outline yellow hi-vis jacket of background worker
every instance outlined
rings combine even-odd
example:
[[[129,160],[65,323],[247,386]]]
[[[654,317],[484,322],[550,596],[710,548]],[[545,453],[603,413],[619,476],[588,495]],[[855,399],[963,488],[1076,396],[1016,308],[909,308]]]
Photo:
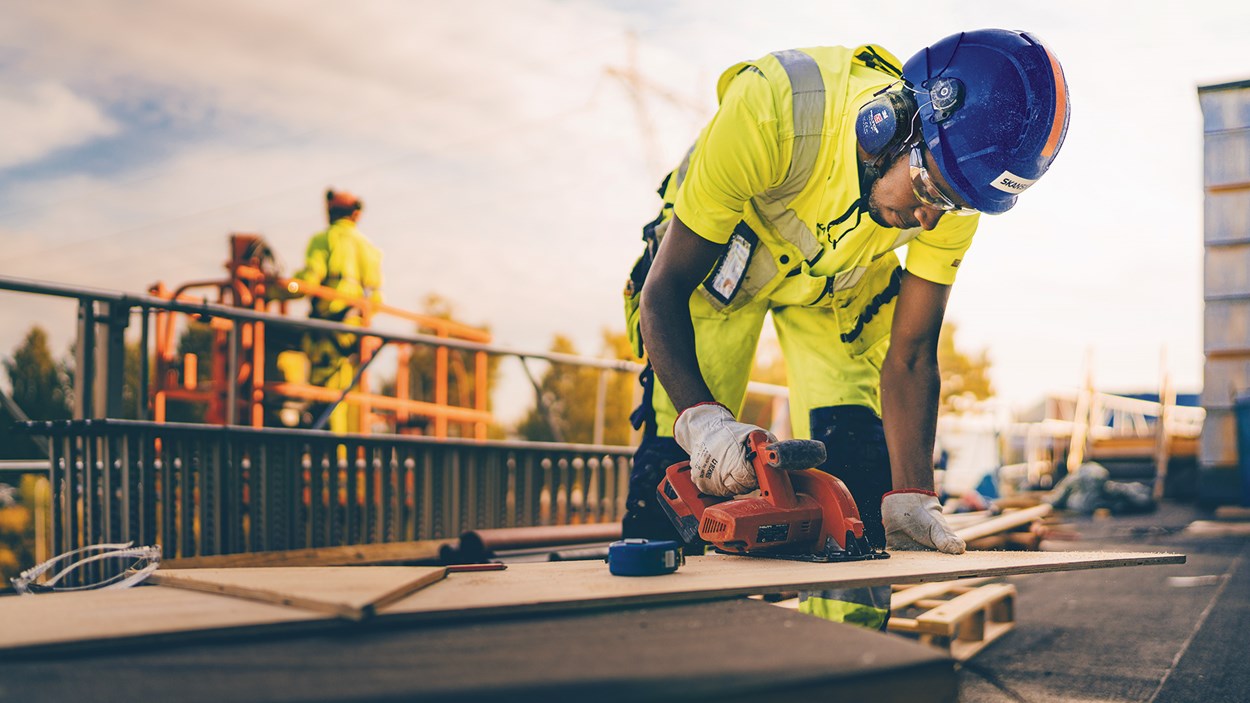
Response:
[[[872,221],[861,193],[855,122],[858,109],[883,88],[900,80],[897,58],[871,45],[857,48],[828,47],[783,51],[731,67],[718,80],[720,107],[683,162],[664,183],[664,209],[651,227],[657,245],[674,213],[696,234],[726,247],[718,263],[689,300],[701,370],[716,398],[731,408],[741,408],[764,314],[772,313],[790,376],[791,414],[795,437],[808,437],[808,411],[819,406],[860,405],[880,414],[879,379],[901,275],[894,249],[907,244],[907,271],[935,283],[951,284],[976,229],[978,217],[944,217],[933,231],[891,229]],[[641,286],[638,266],[626,292],[627,326],[639,354],[642,350],[636,302]],[[658,382],[653,399],[657,432],[670,435],[677,412]]]
[[[295,275],[296,279],[330,288],[341,295],[353,298],[364,298],[376,303],[381,303],[381,252],[359,230],[352,219],[342,218],[331,224],[328,229],[314,236],[308,246],[304,268]],[[313,384],[332,390],[341,391],[349,389],[356,373],[351,357],[357,336],[347,333],[310,332],[304,335],[301,346],[309,361],[309,379]],[[345,300],[312,297],[310,317],[357,325],[360,319],[359,310]],[[329,429],[338,434],[346,433],[355,423],[355,406],[341,403],[330,416]]]
[[[369,299],[381,303],[381,252],[358,229],[355,222],[347,218],[341,218],[333,223],[328,229],[314,236],[308,245],[304,268],[295,275],[296,279],[330,288],[344,296]],[[345,301],[313,298],[311,316],[320,319],[341,321],[350,315],[351,306]]]

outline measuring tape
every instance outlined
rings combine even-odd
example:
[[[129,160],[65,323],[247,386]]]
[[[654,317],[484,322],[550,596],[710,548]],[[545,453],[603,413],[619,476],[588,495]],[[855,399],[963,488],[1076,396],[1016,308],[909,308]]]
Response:
[[[670,540],[650,540],[638,538],[631,538],[611,543],[609,547],[608,563],[611,574],[621,576],[647,576],[660,575],[675,572],[684,561],[681,546],[678,542]]]

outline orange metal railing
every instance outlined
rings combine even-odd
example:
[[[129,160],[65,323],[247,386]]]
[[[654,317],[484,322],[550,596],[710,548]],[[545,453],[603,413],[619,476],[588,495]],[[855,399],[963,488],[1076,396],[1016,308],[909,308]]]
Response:
[[[152,395],[153,418],[158,422],[166,421],[169,400],[203,405],[206,421],[215,424],[242,424],[265,427],[267,411],[287,400],[327,403],[341,402],[356,409],[357,423],[348,431],[368,435],[379,419],[401,431],[409,431],[413,416],[429,419],[434,437],[449,437],[454,427],[459,435],[485,440],[492,417],[488,404],[489,363],[486,351],[452,353],[446,346],[437,346],[434,353],[433,401],[410,398],[412,343],[392,342],[398,353],[393,396],[370,391],[368,364],[384,343],[367,331],[381,315],[414,323],[419,332],[445,339],[484,343],[492,341],[489,332],[447,319],[416,313],[366,299],[347,296],[327,287],[277,275],[266,266],[264,242],[251,235],[232,235],[227,279],[191,282],[172,291],[160,282],[149,289],[153,297],[191,303],[213,302],[265,312],[286,314],[287,298],[300,297],[342,301],[355,310],[361,329],[355,344],[356,363],[362,370],[352,390],[347,393],[301,382],[266,378],[266,370],[277,367],[267,355],[265,322],[238,321],[215,317],[207,320],[213,336],[208,382],[200,383],[197,378],[200,359],[177,350],[178,317],[184,314],[167,310],[154,312],[156,372]],[[449,378],[455,373],[461,393],[456,404],[449,397]],[[473,369],[471,377],[460,354],[472,353]],[[204,296],[192,295],[191,290],[209,288]],[[270,295],[280,289],[284,295]]]

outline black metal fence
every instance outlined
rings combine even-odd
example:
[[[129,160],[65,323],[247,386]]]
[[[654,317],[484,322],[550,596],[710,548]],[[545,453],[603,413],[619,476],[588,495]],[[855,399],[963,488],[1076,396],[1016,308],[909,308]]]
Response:
[[[618,521],[623,514],[633,448],[613,446],[458,440],[397,436],[334,435],[323,432],[115,420],[27,422],[28,431],[50,439],[53,497],[52,551],[57,554],[91,544],[131,541],[161,545],[167,558],[446,538],[473,529]]]

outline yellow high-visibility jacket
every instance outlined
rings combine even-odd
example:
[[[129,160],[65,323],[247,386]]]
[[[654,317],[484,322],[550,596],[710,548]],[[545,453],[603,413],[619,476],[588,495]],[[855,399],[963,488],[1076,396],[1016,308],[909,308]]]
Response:
[[[718,86],[720,108],[677,169],[666,179],[661,194],[665,202],[659,217],[648,226],[656,241],[648,243],[654,252],[674,213],[700,237],[729,245],[712,273],[694,295],[719,313],[728,313],[781,288],[804,288],[789,297],[815,302],[852,295],[872,265],[893,257],[892,250],[908,244],[907,269],[916,276],[945,285],[951,284],[976,231],[979,217],[943,217],[936,230],[884,228],[867,216],[861,197],[854,125],[858,109],[880,91],[898,81],[900,62],[881,47],[867,45],[856,48],[822,47],[779,52],[733,66],[722,74]],[[627,325],[637,355],[642,355],[637,306],[641,282],[633,275],[625,294]]]
[[[718,290],[715,277],[699,291],[715,306],[733,309],[753,295],[762,294],[799,270],[817,295],[823,285],[831,292],[854,286],[870,262],[890,251],[908,243],[907,270],[922,278],[945,285],[953,283],[957,268],[970,243],[979,218],[944,217],[934,231],[892,229],[876,224],[856,206],[861,196],[854,124],[858,108],[897,79],[899,61],[880,47],[865,45],[854,50],[844,47],[822,47],[778,52],[730,68],[721,77],[718,88],[721,108],[695,144],[685,169],[679,169],[669,188],[676,188],[674,211],[695,233],[716,243],[733,243],[736,233],[744,242],[744,253],[753,247],[756,236],[767,251],[758,256],[753,252],[741,278]]]
[[[360,231],[351,219],[343,218],[336,221],[326,230],[314,236],[307,247],[305,267],[294,276],[301,281],[331,288],[343,295],[370,299],[374,302],[381,303],[381,252]],[[313,298],[311,317],[342,321],[352,309],[345,301]]]

